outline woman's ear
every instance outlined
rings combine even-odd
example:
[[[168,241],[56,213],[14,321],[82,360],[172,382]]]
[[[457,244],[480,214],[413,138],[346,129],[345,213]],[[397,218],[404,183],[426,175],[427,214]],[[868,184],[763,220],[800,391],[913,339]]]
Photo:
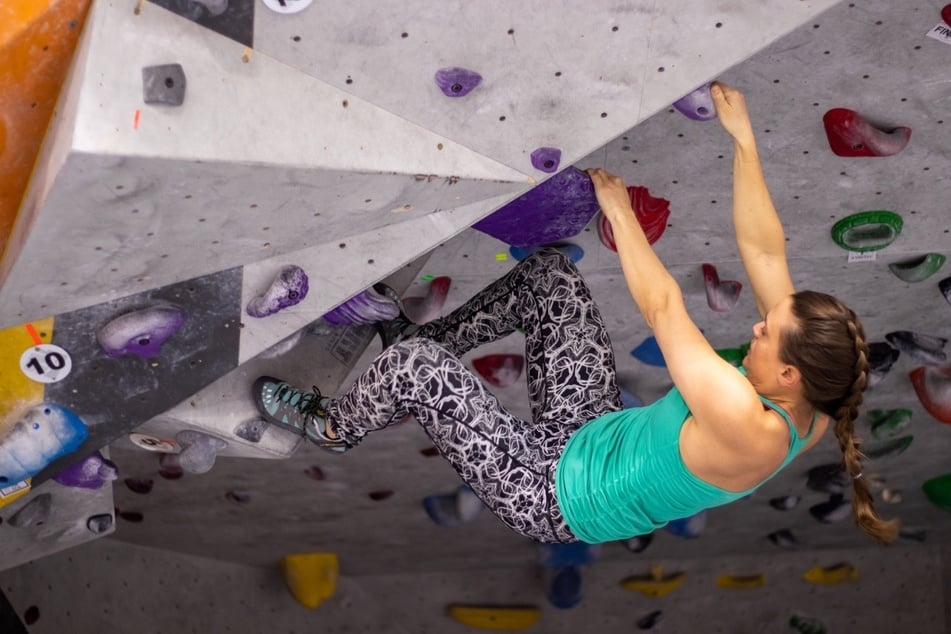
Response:
[[[781,369],[779,376],[779,381],[782,386],[788,388],[793,388],[797,386],[801,383],[801,372],[793,365],[784,364]]]

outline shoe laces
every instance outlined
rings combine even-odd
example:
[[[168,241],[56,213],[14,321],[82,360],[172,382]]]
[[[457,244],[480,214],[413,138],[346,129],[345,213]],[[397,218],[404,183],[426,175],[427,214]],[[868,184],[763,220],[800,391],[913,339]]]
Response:
[[[290,406],[304,416],[309,416],[313,415],[323,418],[326,414],[325,410],[319,405],[322,398],[323,398],[320,391],[316,386],[312,386],[312,392],[305,392],[297,390],[286,383],[282,383],[277,389],[275,393],[275,397],[289,405],[295,395],[301,395],[296,404]],[[285,393],[288,397],[284,398]]]

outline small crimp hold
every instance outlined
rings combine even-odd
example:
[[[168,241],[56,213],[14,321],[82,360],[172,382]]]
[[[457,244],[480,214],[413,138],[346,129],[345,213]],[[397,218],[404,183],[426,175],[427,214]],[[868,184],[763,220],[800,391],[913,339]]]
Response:
[[[479,73],[460,67],[447,67],[437,70],[434,78],[437,85],[444,94],[449,97],[462,97],[468,94],[482,82],[482,77]]]
[[[143,99],[146,104],[155,104],[175,106],[180,106],[184,102],[186,87],[186,78],[181,64],[171,64],[152,66],[142,68],[143,91]]]

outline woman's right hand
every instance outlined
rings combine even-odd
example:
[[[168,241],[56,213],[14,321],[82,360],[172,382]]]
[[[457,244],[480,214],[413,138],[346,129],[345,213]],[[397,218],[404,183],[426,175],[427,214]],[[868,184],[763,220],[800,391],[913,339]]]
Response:
[[[719,82],[714,82],[710,89],[711,96],[715,104],[718,117],[722,126],[733,138],[737,143],[746,144],[755,142],[754,136],[744,96],[741,92]]]

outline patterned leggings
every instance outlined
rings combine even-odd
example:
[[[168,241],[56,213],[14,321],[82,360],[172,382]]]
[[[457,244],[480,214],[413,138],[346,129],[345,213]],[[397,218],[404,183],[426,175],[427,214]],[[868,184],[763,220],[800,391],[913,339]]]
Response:
[[[599,311],[584,280],[572,262],[557,251],[547,249],[530,256],[449,315],[424,325],[413,338],[387,348],[357,380],[349,392],[330,403],[327,417],[336,433],[354,446],[369,432],[382,429],[411,413],[459,475],[502,522],[517,533],[541,542],[563,543],[577,540],[563,519],[554,492],[554,469],[569,435],[588,420],[621,408],[613,351]],[[527,380],[533,421],[528,423],[510,414],[458,358],[467,351],[510,334],[519,327],[525,331]]]

